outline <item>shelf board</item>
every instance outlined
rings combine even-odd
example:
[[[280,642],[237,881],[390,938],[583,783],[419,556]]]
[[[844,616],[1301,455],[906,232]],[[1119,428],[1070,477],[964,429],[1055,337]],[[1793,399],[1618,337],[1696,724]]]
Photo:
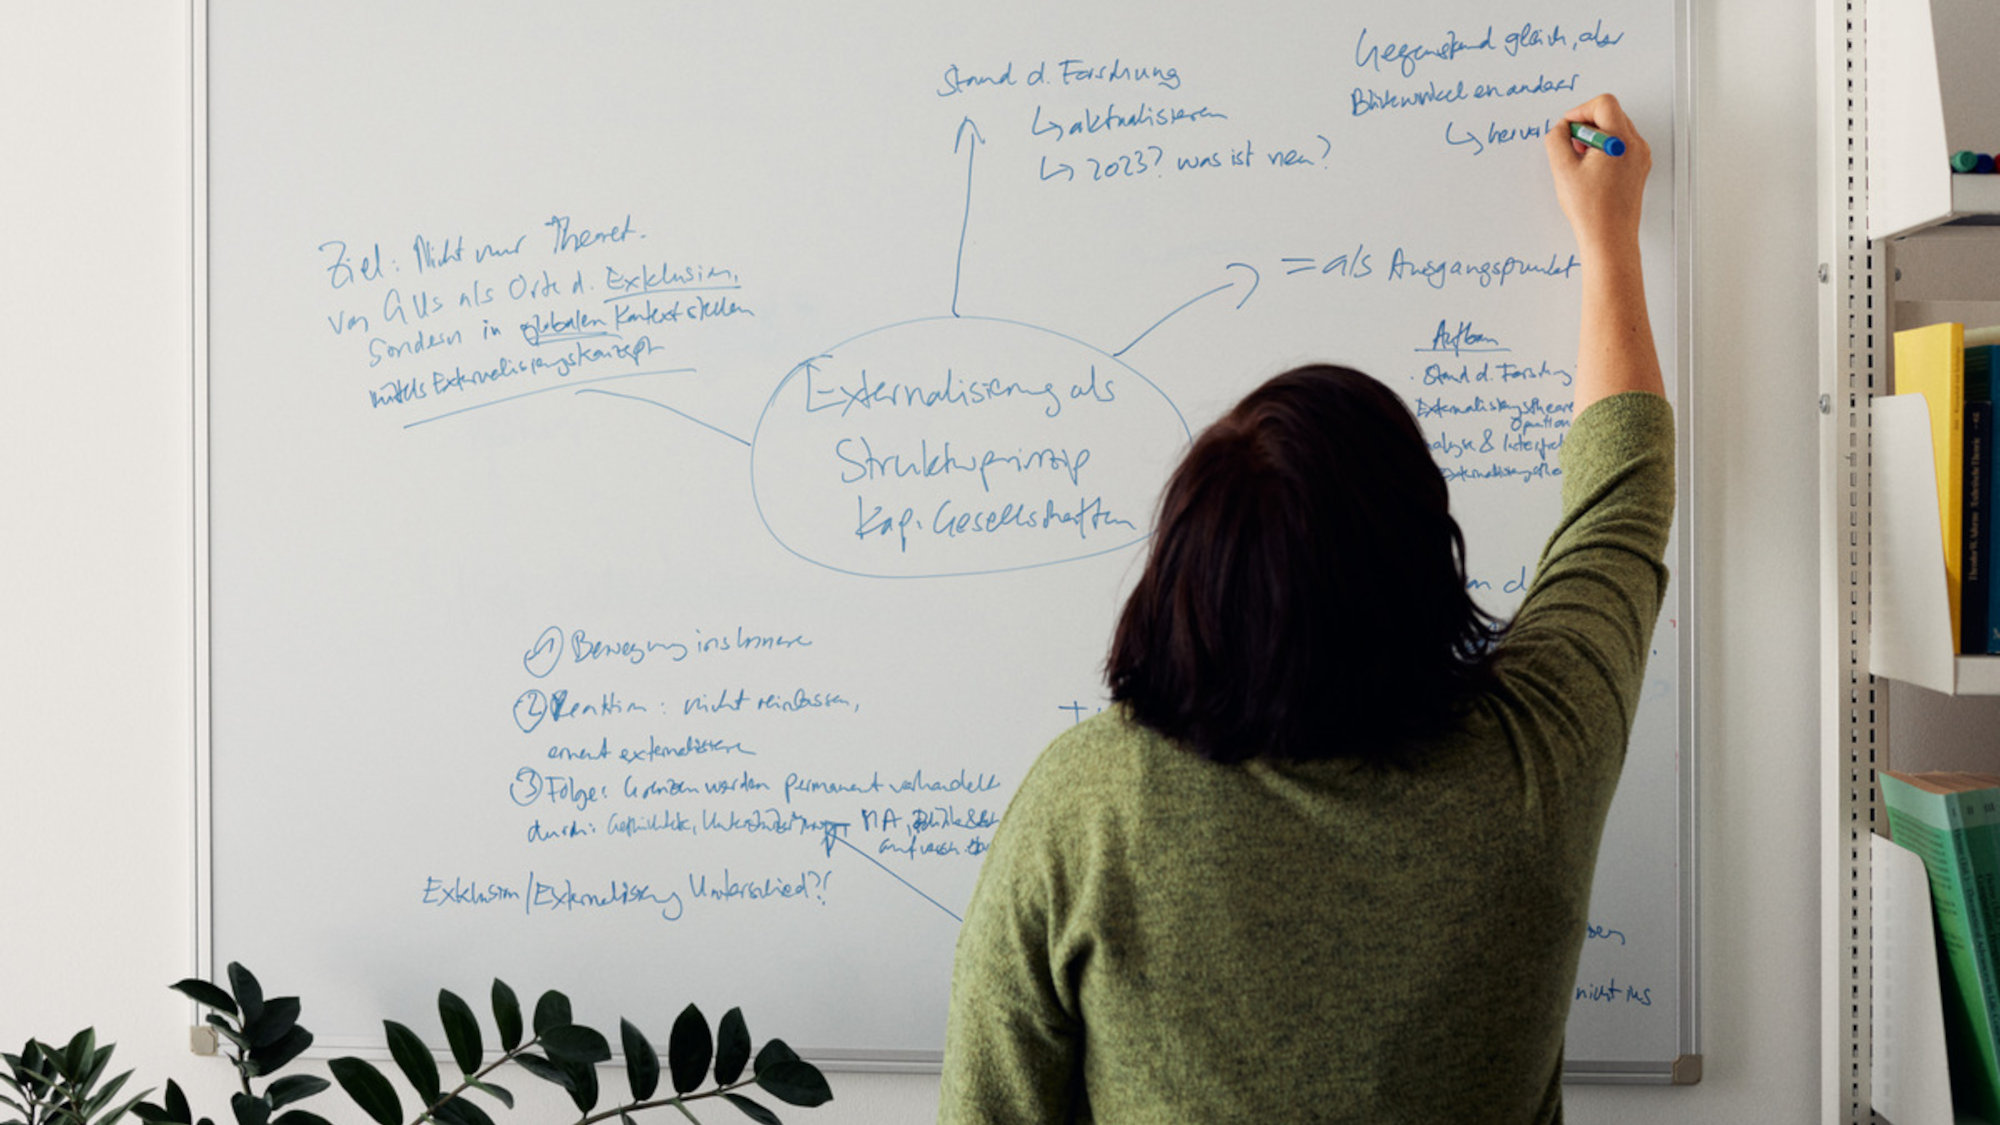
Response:
[[[1951,178],[1952,219],[1956,220],[1985,218],[2000,222],[2000,174],[1980,175],[1958,174]]]
[[[1957,655],[1953,662],[1953,686],[1950,693],[1960,695],[2000,695],[2000,655]]]
[[[1898,1125],[1955,1125],[1950,1093],[1941,992],[1928,880],[1918,855],[1877,835],[1869,835],[1873,912],[1872,939],[1875,969],[1870,982],[1873,1049],[1871,1063],[1873,1109]]]
[[[2000,176],[1953,175],[1948,161],[1954,151],[2000,152],[2000,131],[1990,110],[2000,102],[2000,69],[1989,61],[2000,42],[2000,4],[1959,0],[1870,0],[1866,30],[1868,167],[1867,226],[1871,239],[1898,238],[1944,224],[2000,224]]]
[[[1899,680],[1951,695],[2000,695],[2000,656],[1958,655],[1946,593],[1942,535],[1928,414],[1920,394],[1879,396],[1872,401],[1875,452],[1872,507],[1873,539],[1869,670],[1875,675]]]

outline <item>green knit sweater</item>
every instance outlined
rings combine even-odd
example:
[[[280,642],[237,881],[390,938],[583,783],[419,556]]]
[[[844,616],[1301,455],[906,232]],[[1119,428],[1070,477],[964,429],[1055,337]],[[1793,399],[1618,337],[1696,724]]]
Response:
[[[1576,419],[1562,448],[1564,514],[1495,661],[1499,681],[1413,771],[1370,772],[1341,762],[1217,764],[1197,757],[1112,709],[1058,737],[1030,770],[996,834],[958,940],[942,1087],[941,1122],[1558,1122],[1563,1041],[1599,840],[1622,763],[1666,578],[1663,558],[1673,505],[1673,420],[1665,400],[1634,392],[1597,402]]]

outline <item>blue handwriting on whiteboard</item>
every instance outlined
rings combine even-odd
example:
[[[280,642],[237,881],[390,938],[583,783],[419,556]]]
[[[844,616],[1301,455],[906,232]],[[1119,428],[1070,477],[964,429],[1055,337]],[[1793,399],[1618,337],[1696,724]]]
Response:
[[[1102,496],[1084,496],[1059,503],[1054,499],[1003,502],[1000,506],[963,509],[948,499],[940,503],[927,521],[910,506],[892,515],[882,504],[872,504],[864,495],[856,494],[857,521],[853,533],[858,540],[893,540],[900,551],[908,552],[911,535],[928,533],[948,539],[1008,533],[1073,530],[1081,541],[1107,529],[1120,535],[1138,530],[1138,523],[1112,510]]]
[[[523,732],[531,732],[544,721],[557,722],[584,717],[599,717],[646,712],[650,709],[644,705],[621,700],[615,691],[603,693],[594,701],[572,700],[566,688],[544,694],[540,689],[530,689],[517,698],[513,711],[515,722]]]
[[[684,912],[684,903],[678,892],[670,892],[663,896],[654,891],[649,884],[610,879],[604,891],[579,890],[570,879],[564,878],[559,885],[552,881],[544,881],[531,872],[528,877],[524,913],[591,911],[640,907],[659,907],[659,917],[667,921],[678,921]]]
[[[985,793],[998,789],[1001,783],[997,776],[983,772],[969,772],[963,769],[944,777],[927,776],[921,767],[906,776],[886,781],[875,770],[865,779],[816,777],[795,772],[788,774],[783,784],[784,801],[789,805],[798,797],[829,794],[846,795],[893,793]]]
[[[954,453],[950,439],[933,449],[928,438],[920,438],[915,449],[879,453],[865,436],[843,437],[834,443],[834,456],[844,465],[840,478],[845,485],[880,478],[890,479],[947,477],[957,474],[976,475],[984,492],[992,492],[992,476],[995,470],[1007,470],[1018,475],[1040,470],[1067,478],[1072,485],[1080,484],[1080,475],[1092,456],[1090,448],[1017,448],[1010,453],[987,448]]]
[[[1054,418],[1061,414],[1064,398],[1052,382],[1039,387],[993,378],[963,378],[949,368],[937,382],[929,385],[871,380],[862,371],[851,386],[814,386],[814,367],[803,368],[807,414],[837,409],[844,418],[854,409],[899,408],[980,407],[1019,398],[1045,399],[1038,409],[1047,417]],[[1115,397],[1108,381],[1098,401],[1110,401]],[[1071,398],[1082,397],[1073,388]]]
[[[1514,59],[1529,51],[1565,49],[1573,52],[1585,46],[1604,48],[1617,46],[1625,37],[1624,31],[1607,31],[1601,18],[1589,29],[1575,34],[1558,24],[1543,25],[1530,21],[1498,37],[1492,25],[1463,37],[1455,30],[1445,30],[1430,41],[1370,43],[1370,29],[1362,28],[1357,37],[1353,60],[1355,68],[1382,74],[1387,67],[1407,79],[1415,76],[1420,66],[1428,63],[1453,64],[1463,56],[1501,52]]]
[[[730,869],[725,867],[712,881],[708,875],[688,875],[689,898],[724,903],[781,903],[813,901],[825,906],[824,890],[832,874],[830,870],[802,870],[795,878],[790,875],[743,879],[732,876]]]
[[[1065,58],[1059,61],[1057,74],[1062,85],[1124,82],[1156,85],[1164,89],[1178,90],[1182,82],[1177,66],[1151,64],[1131,65],[1118,58],[1106,63],[1100,61]],[[1031,77],[1030,85],[1040,84]]]
[[[1575,986],[1574,997],[1576,1001],[1607,1005],[1623,1003],[1650,1007],[1653,1003],[1651,988],[1618,983],[1615,977],[1603,982],[1580,982]]]
[[[636,233],[631,215],[627,213],[618,223],[600,230],[576,225],[568,215],[553,215],[544,225],[554,232],[552,254],[573,253],[600,245],[622,243],[635,237],[643,239],[644,233]]]
[[[1508,281],[1524,277],[1542,276],[1569,279],[1581,266],[1574,254],[1552,253],[1546,263],[1511,256],[1482,260],[1454,258],[1414,258],[1399,246],[1394,249],[1387,276],[1390,281],[1420,280],[1434,289],[1443,289],[1450,279],[1465,277],[1473,278],[1480,287],[1504,287]]]
[[[753,696],[747,688],[724,687],[711,696],[705,694],[688,697],[682,703],[683,715],[745,712],[811,713],[826,710],[859,711],[860,705],[838,690],[794,688],[789,692],[767,692]]]
[[[1454,355],[1460,355],[1467,351],[1480,352],[1506,352],[1510,350],[1496,337],[1476,328],[1473,322],[1465,320],[1454,322],[1448,319],[1442,319],[1427,346],[1414,349],[1417,353],[1438,352],[1449,352]]]
[[[1030,124],[1030,135],[1061,140],[1065,138],[1134,129],[1152,130],[1228,119],[1228,115],[1204,105],[1196,107],[1159,105],[1143,101],[1121,111],[1117,102],[1106,102],[1101,109],[1086,106],[1071,117],[1044,119],[1044,106],[1036,105]],[[1150,168],[1138,168],[1130,174],[1142,173]]]
[[[602,890],[579,889],[571,879],[545,880],[531,870],[518,888],[493,881],[481,881],[458,876],[448,878],[426,875],[419,897],[422,905],[442,907],[480,907],[506,904],[519,907],[526,915],[611,909],[656,908],[662,920],[677,921],[685,913],[684,901],[678,892],[656,893],[650,883],[614,879],[606,881]]]
[[[509,789],[509,797],[517,805],[526,807],[541,803],[569,804],[579,811],[587,810],[589,806],[610,796],[607,786],[581,783],[573,775],[545,774],[530,767],[523,767],[517,771]]]
[[[674,663],[709,654],[774,652],[812,647],[814,641],[805,634],[760,631],[741,625],[715,632],[697,628],[680,635],[661,637],[633,636],[600,637],[583,628],[566,631],[554,625],[545,627],[522,657],[523,669],[536,678],[546,678],[566,659],[579,666],[608,660],[637,666],[650,659]]]

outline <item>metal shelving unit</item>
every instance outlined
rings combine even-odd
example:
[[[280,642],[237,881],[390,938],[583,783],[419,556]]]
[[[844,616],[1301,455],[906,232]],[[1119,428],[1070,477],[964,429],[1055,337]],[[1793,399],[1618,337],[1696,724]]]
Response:
[[[1822,777],[1822,1121],[1865,1124],[1876,1120],[1870,1094],[1870,840],[1878,813],[1874,774],[1889,695],[1868,671],[1871,455],[1870,406],[1883,378],[1878,252],[1867,236],[1866,0],[1827,0],[1820,11],[1821,81],[1821,330],[1822,728],[1826,747]]]

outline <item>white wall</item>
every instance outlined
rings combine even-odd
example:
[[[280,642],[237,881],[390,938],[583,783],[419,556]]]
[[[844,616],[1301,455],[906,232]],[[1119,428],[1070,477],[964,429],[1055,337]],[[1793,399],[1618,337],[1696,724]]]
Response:
[[[211,1113],[226,1113],[222,1065],[185,1054],[186,1007],[165,987],[192,968],[192,496],[190,375],[188,13],[162,0],[71,0],[7,6],[0,53],[0,527],[0,917],[0,1046],[96,1025],[143,1084],[192,1080]],[[1807,0],[1696,0],[1696,492],[1700,577],[1702,1031],[1707,1077],[1692,1089],[1571,1087],[1570,1120],[1578,1122],[1805,1122],[1818,1118],[1816,773],[1817,705],[1814,120],[1813,11]],[[798,1120],[903,1125],[932,1118],[934,1077],[834,1075],[837,1102]]]

